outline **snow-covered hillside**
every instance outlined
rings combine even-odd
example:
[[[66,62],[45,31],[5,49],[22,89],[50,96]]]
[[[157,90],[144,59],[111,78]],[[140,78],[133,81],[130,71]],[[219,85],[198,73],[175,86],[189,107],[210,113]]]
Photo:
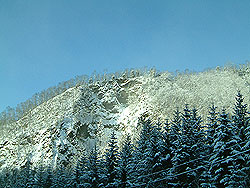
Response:
[[[234,98],[239,89],[245,97],[245,102],[250,103],[249,91],[250,75],[247,71],[243,71],[232,69],[217,69],[195,74],[181,74],[174,76],[168,72],[156,73],[152,71],[146,74],[139,76],[133,75],[129,77],[124,76],[114,77],[107,80],[97,81],[90,81],[87,84],[71,88],[38,106],[21,119],[11,125],[11,129],[1,134],[0,147],[0,166],[1,170],[8,168],[19,168],[25,165],[29,159],[34,167],[42,164],[55,166],[60,164],[70,168],[75,161],[84,150],[88,150],[95,146],[103,151],[106,145],[111,131],[114,129],[120,141],[122,140],[125,133],[130,133],[135,140],[138,133],[137,123],[138,117],[147,111],[155,120],[159,119],[172,118],[173,111],[178,107],[182,108],[184,104],[197,107],[201,115],[205,118],[208,107],[214,102],[219,108],[233,106]]]

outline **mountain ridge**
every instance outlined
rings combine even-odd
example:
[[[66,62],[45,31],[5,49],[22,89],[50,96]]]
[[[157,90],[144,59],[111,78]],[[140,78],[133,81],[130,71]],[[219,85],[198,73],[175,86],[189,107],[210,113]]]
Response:
[[[154,71],[150,71],[143,75],[136,75],[135,72],[128,73],[133,76],[114,76],[108,79],[95,81],[90,79],[88,83],[70,88],[36,107],[18,121],[11,124],[9,130],[1,134],[0,165],[1,170],[7,169],[20,168],[26,164],[29,157],[34,168],[42,164],[47,165],[53,163],[53,166],[62,165],[69,168],[73,167],[75,162],[85,149],[87,151],[97,145],[100,150],[104,151],[110,134],[114,130],[118,137],[118,141],[121,142],[125,133],[130,133],[135,141],[140,130],[137,126],[137,120],[143,113],[148,112],[155,120],[160,119],[172,118],[173,109],[182,108],[184,104],[188,104],[199,109],[201,116],[206,117],[206,113],[209,106],[213,103],[220,108],[227,107],[228,112],[232,111],[228,107],[231,106],[237,90],[241,90],[245,98],[246,103],[250,103],[249,90],[250,76],[247,65],[244,69],[236,68],[215,69],[203,72],[174,75],[168,72],[158,73]]]

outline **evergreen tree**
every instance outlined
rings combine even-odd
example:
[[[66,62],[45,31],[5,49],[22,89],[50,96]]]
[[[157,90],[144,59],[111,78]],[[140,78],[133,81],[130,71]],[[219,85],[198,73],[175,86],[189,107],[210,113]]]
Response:
[[[83,182],[83,187],[87,187],[96,188],[100,187],[100,176],[99,174],[100,162],[97,151],[96,146],[90,153],[87,159],[86,168],[82,177],[84,184]]]
[[[150,181],[150,177],[143,177],[152,173],[152,166],[148,163],[152,160],[150,159],[151,151],[151,146],[150,139],[153,127],[151,120],[148,117],[146,113],[139,118],[138,125],[138,127],[142,127],[139,137],[139,140],[137,141],[137,145],[134,158],[134,171],[133,169],[134,175],[133,183],[137,185],[141,183],[147,183]]]
[[[59,188],[57,187],[64,188],[68,187],[70,186],[66,184],[68,184],[67,182],[67,178],[66,171],[63,166],[59,166],[56,170],[56,173],[54,178],[53,179],[53,185],[50,187],[55,188]]]
[[[201,122],[201,118],[197,114],[197,109],[190,110],[186,104],[181,119],[181,126],[180,131],[181,129],[180,137],[178,141],[176,150],[174,152],[174,156],[172,160],[173,164],[172,174],[182,174],[177,176],[172,176],[174,177],[171,181],[172,187],[194,187],[198,185],[198,178],[201,173],[203,163],[198,160],[194,162],[188,162],[190,161],[198,159],[203,155],[204,135],[202,131]],[[199,169],[195,171],[191,171],[194,169]]]
[[[177,149],[178,147],[179,142],[180,138],[181,126],[181,113],[178,108],[177,108],[174,113],[174,117],[171,123],[171,125],[169,131],[169,135],[170,143],[172,143],[171,148],[172,146],[173,150]]]
[[[217,107],[213,104],[212,104],[209,109],[209,114],[207,118],[208,121],[206,129],[206,135],[205,139],[206,139],[205,144],[206,150],[205,148],[206,153],[204,154],[208,156],[204,158],[203,159],[205,168],[200,178],[200,183],[202,187],[210,187],[211,183],[210,184],[211,176],[209,169],[210,160],[209,155],[210,154],[213,152],[213,146],[215,131],[217,129],[218,125],[218,116]]]
[[[115,135],[115,134],[114,130],[111,134],[110,140],[108,144],[108,147],[105,154],[105,164],[104,169],[106,173],[106,182],[105,187],[118,187],[117,176],[118,172],[117,168],[118,158],[119,160],[118,152],[117,139]]]
[[[136,153],[134,161],[138,164],[135,165],[135,184],[138,185],[144,183],[148,187],[159,187],[161,183],[163,187],[164,181],[158,184],[156,180],[160,179],[163,175],[162,173],[158,173],[166,168],[166,163],[168,159],[167,152],[166,144],[164,141],[163,134],[160,130],[160,124],[154,126],[151,120],[146,116],[142,116],[139,120],[139,126],[142,126],[142,128],[139,139],[137,143]]]
[[[245,128],[246,142],[244,146],[243,145],[243,150],[245,155],[244,160],[245,158],[245,162],[244,166],[243,171],[245,174],[245,179],[244,177],[247,187],[250,187],[250,127],[248,122],[246,129]]]
[[[160,172],[162,173],[158,174],[158,178],[163,179],[165,180],[160,180],[157,184],[153,184],[156,185],[158,187],[168,187],[171,185],[169,184],[170,178],[165,178],[168,177],[170,175],[171,169],[173,166],[172,162],[173,154],[174,150],[173,143],[171,143],[172,139],[171,141],[170,135],[171,125],[167,118],[164,124],[164,132],[158,131],[157,135],[159,135],[158,137],[159,142],[158,143],[158,153],[159,159],[157,162],[158,170],[155,172],[159,171],[157,172],[162,171]],[[159,123],[158,122],[156,128],[160,129],[158,128],[162,125]],[[175,136],[172,134],[173,137],[172,138]],[[158,181],[157,178],[156,181]]]
[[[190,184],[193,184],[196,186],[199,185],[202,181],[200,177],[205,170],[205,166],[204,157],[205,156],[207,155],[206,150],[207,150],[206,143],[205,133],[204,128],[202,125],[202,120],[201,116],[198,115],[198,112],[196,108],[193,108],[191,112],[191,123],[190,121],[193,130],[191,136],[191,145],[192,147],[191,148],[194,154],[192,158],[192,160],[196,160],[196,161],[191,163],[193,163],[193,168],[198,169],[194,172],[195,174],[195,181]]]
[[[233,117],[232,115],[233,122],[235,129],[236,134],[238,135],[241,141],[241,145],[242,147],[245,143],[246,139],[245,131],[248,125],[248,121],[249,117],[248,116],[249,112],[247,110],[247,104],[244,104],[244,98],[242,94],[241,94],[239,90],[235,99],[236,100],[235,103],[233,111]]]
[[[209,109],[209,113],[207,126],[206,135],[206,139],[208,148],[208,152],[207,152],[208,154],[212,152],[213,148],[212,147],[213,141],[214,143],[214,138],[215,130],[217,129],[218,125],[218,112],[216,111],[217,107],[213,104]]]
[[[234,112],[233,110],[232,122],[234,131],[237,137],[237,147],[234,147],[233,154],[237,154],[238,155],[234,157],[233,166],[232,164],[230,171],[231,169],[232,176],[230,182],[234,187],[246,186],[246,179],[247,169],[249,168],[249,164],[247,164],[248,158],[248,154],[246,153],[241,153],[244,149],[244,145],[245,147],[247,138],[246,140],[247,135],[246,134],[246,130],[248,125],[248,121],[249,117],[248,116],[249,112],[247,110],[247,104],[244,104],[244,99],[239,90],[235,99]]]
[[[215,187],[234,187],[234,182],[230,181],[232,177],[232,172],[231,170],[234,164],[234,159],[231,157],[234,153],[234,151],[239,149],[239,145],[237,145],[238,141],[236,136],[235,136],[233,127],[227,113],[226,113],[225,109],[223,109],[218,120],[219,120],[219,124],[216,130],[215,129],[214,141],[212,145],[213,147],[213,154],[210,158],[211,163],[210,172],[211,176],[212,174],[210,181],[210,186]]]
[[[43,165],[41,165],[36,169],[35,180],[35,184],[36,186],[34,187],[43,187],[45,183],[45,174]]]
[[[22,181],[21,182],[21,186],[26,187],[28,187],[30,183],[30,181],[32,178],[31,162],[30,157],[27,157],[25,166],[22,170],[21,173],[21,177]]]
[[[164,130],[166,130],[162,133],[163,141],[164,152],[163,156],[165,156],[161,159],[163,164],[165,166],[165,170],[167,168],[171,168],[172,166],[172,162],[171,160],[173,156],[174,147],[172,138],[171,137],[171,128],[172,128],[171,124],[167,118],[164,124]],[[173,135],[172,135],[173,137],[175,136]]]
[[[148,161],[148,168],[147,166],[149,174],[153,174],[150,177],[150,181],[152,181],[152,187],[158,187],[163,186],[163,182],[156,182],[158,179],[162,178],[162,174],[157,172],[164,170],[165,168],[165,162],[164,164],[166,157],[166,149],[167,149],[163,139],[163,135],[160,129],[159,125],[153,125],[150,138],[150,144],[148,148],[149,153],[147,161]]]
[[[5,170],[3,170],[0,176],[0,180],[1,186],[5,188],[5,187],[7,188],[11,187],[11,180],[10,173]],[[20,184],[21,186],[25,184],[23,184],[23,179],[21,179]]]
[[[165,168],[163,164],[162,165],[163,160],[161,159],[165,158],[166,153],[168,148],[166,148],[166,143],[165,143],[163,138],[163,134],[160,129],[161,124],[157,123],[159,124],[153,125],[150,138],[150,144],[151,154],[152,160],[151,158],[152,168],[152,172],[154,173],[162,170]],[[158,176],[154,176],[154,179],[158,178],[156,177]]]
[[[77,161],[75,168],[73,172],[72,180],[71,184],[72,184],[74,188],[78,188],[81,187],[82,181],[82,176],[85,171],[86,160],[86,156],[84,153],[81,158],[79,158],[81,159]]]
[[[53,173],[51,165],[49,165],[46,170],[45,173],[45,181],[43,187],[46,188],[50,188],[52,186],[53,182]]]
[[[133,168],[132,166],[133,164],[133,145],[131,141],[131,139],[129,135],[126,135],[124,142],[123,142],[121,150],[119,155],[120,157],[119,161],[118,162],[119,176],[118,174],[120,185],[119,187],[123,188],[128,187],[131,185],[130,179],[132,178],[131,176]]]
[[[27,188],[32,188],[36,187],[36,183],[35,174],[36,173],[35,170],[31,170],[30,173],[29,178],[27,184]]]
[[[16,187],[20,186],[19,181],[19,170],[15,168],[15,170],[14,168],[11,174],[11,180],[10,178],[11,183],[11,187]]]

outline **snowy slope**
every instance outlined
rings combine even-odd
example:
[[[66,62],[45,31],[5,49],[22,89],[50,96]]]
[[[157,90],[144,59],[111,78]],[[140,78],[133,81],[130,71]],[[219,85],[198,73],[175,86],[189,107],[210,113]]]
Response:
[[[125,133],[130,133],[135,140],[139,131],[136,125],[138,117],[145,112],[149,112],[155,119],[159,118],[163,119],[167,118],[171,118],[173,111],[177,107],[182,108],[184,104],[189,104],[198,108],[201,115],[206,116],[207,109],[212,102],[219,107],[225,107],[232,106],[237,89],[240,89],[245,98],[246,103],[250,103],[249,93],[249,89],[250,78],[249,73],[243,75],[233,69],[225,70],[213,70],[196,74],[186,74],[175,76],[167,72],[159,74],[152,72],[142,76],[120,77],[118,78],[114,77],[108,80],[94,82],[90,81],[87,85],[72,88],[42,104],[34,109],[27,115],[12,125],[12,129],[1,137],[0,146],[0,168],[19,168],[25,165],[28,159],[32,161],[33,167],[43,164],[51,164],[54,166],[60,164],[71,167],[75,160],[80,156],[82,151],[91,149],[95,144],[103,151],[105,147],[111,131],[115,130],[120,140]]]
[[[52,156],[51,144],[51,138],[55,135],[54,131],[57,131],[57,122],[63,119],[68,117],[72,117],[73,112],[73,108],[75,101],[79,98],[80,92],[79,88],[72,88],[65,91],[65,92],[42,104],[33,110],[26,116],[19,120],[19,121],[12,125],[13,129],[3,138],[1,138],[3,144],[0,153],[1,158],[2,168],[8,167],[21,166],[25,164],[27,156],[28,155],[32,154],[31,158],[35,162],[41,160],[45,160]]]

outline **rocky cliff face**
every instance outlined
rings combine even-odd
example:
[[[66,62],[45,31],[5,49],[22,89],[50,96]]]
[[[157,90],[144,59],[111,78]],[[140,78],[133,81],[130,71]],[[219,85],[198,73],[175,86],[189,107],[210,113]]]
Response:
[[[37,107],[11,126],[12,128],[5,136],[1,138],[1,149],[0,153],[1,163],[1,169],[7,168],[24,167],[29,159],[34,167],[43,164],[62,165],[71,167],[74,162],[81,154],[83,150],[89,150],[96,145],[100,148],[104,148],[108,139],[111,130],[115,130],[118,136],[122,135],[124,132],[131,131],[131,127],[136,128],[137,119],[145,110],[144,103],[131,102],[135,96],[141,95],[141,86],[147,77],[137,77],[126,79],[122,77],[114,78],[100,82],[91,82],[86,85],[72,88]],[[130,110],[131,106],[134,114],[130,117]]]
[[[0,145],[0,169],[3,170],[7,168],[20,168],[26,165],[28,158],[33,167],[41,165],[63,165],[70,168],[79,157],[84,149],[88,151],[96,145],[103,152],[111,131],[114,129],[120,141],[125,133],[130,133],[135,140],[139,131],[137,127],[137,120],[139,116],[145,112],[150,113],[154,119],[160,118],[163,119],[172,117],[173,110],[186,104],[197,107],[202,116],[206,116],[207,109],[213,103],[219,107],[226,107],[231,106],[238,88],[245,97],[245,102],[250,103],[249,90],[250,77],[248,72],[243,73],[238,70],[228,69],[230,70],[213,70],[196,74],[185,74],[174,76],[167,72],[159,74],[153,72],[140,76],[133,75],[129,77],[123,76],[117,77],[113,77],[108,80],[98,81],[91,81],[87,84],[72,88],[42,104],[31,111],[24,117],[11,125],[8,133],[2,134]]]

